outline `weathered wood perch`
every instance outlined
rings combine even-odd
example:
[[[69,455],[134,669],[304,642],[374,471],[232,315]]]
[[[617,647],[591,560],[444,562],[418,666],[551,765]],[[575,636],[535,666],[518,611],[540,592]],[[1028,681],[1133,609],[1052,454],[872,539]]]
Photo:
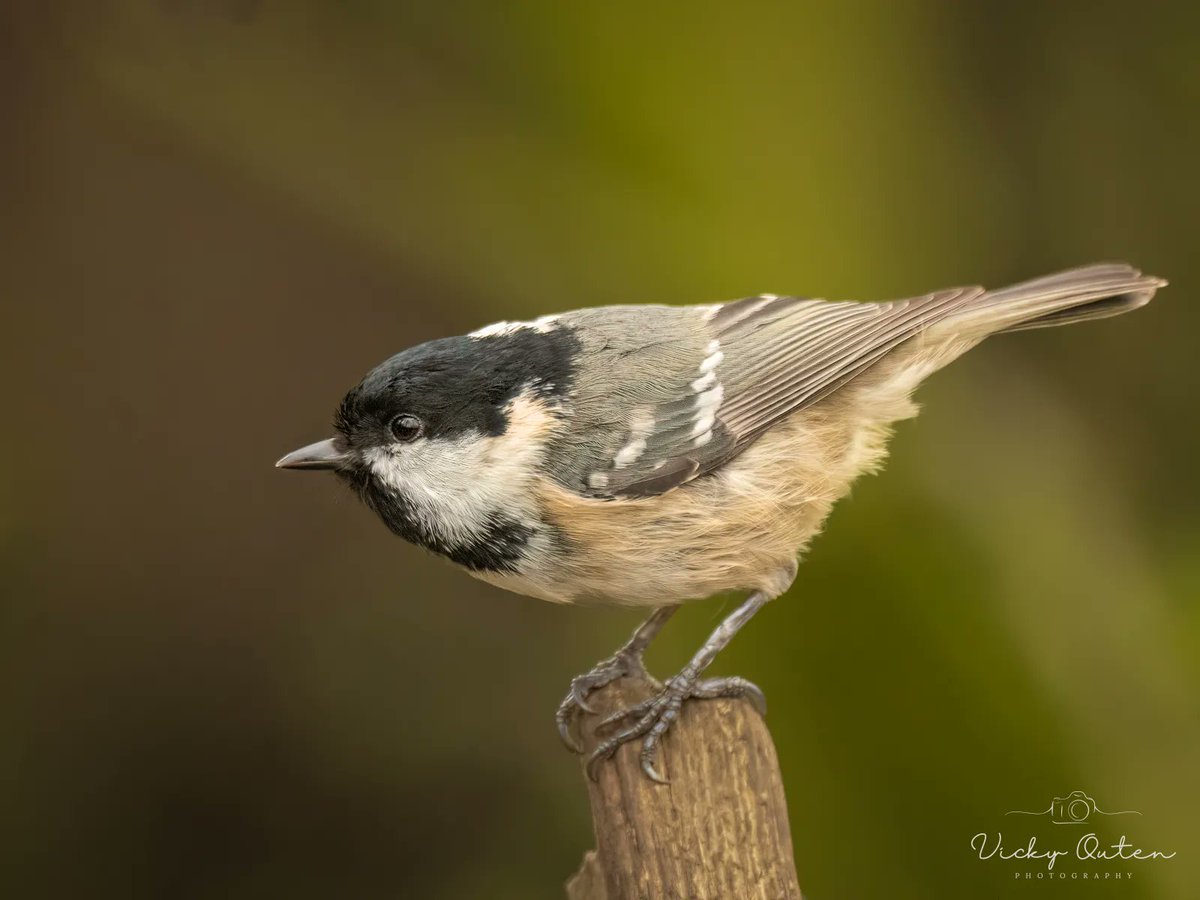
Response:
[[[801,900],[794,861],[784,792],[776,753],[765,723],[747,700],[719,700],[689,702],[659,748],[659,771],[671,781],[668,785],[653,784],[639,768],[640,740],[625,745],[600,769],[595,783],[585,775],[593,819],[597,849],[587,852],[580,869],[567,884],[567,900]],[[596,745],[595,724],[606,715],[648,697],[652,687],[646,682],[623,679],[588,698],[599,714],[586,716],[583,721],[584,761]]]

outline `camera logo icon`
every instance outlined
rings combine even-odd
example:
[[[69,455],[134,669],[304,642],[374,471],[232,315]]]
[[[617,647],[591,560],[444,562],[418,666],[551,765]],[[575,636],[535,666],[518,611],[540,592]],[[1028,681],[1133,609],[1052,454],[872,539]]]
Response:
[[[1006,815],[1047,816],[1052,823],[1065,825],[1082,824],[1088,823],[1093,816],[1142,815],[1136,810],[1127,810],[1108,812],[1099,808],[1092,797],[1080,790],[1075,790],[1063,797],[1054,797],[1048,809],[1041,811],[1010,810]]]
[[[1057,824],[1084,824],[1097,809],[1094,799],[1082,791],[1075,790],[1063,798],[1055,797],[1051,803],[1050,812],[1051,821]]]

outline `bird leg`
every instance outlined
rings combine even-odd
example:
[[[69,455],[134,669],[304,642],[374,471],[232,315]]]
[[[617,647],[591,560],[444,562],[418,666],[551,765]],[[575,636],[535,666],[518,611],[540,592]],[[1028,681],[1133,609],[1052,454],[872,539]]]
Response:
[[[633,718],[634,722],[597,746],[588,761],[588,772],[595,780],[600,761],[610,758],[622,744],[642,737],[641,766],[648,778],[660,783],[667,782],[657,771],[654,764],[656,752],[662,737],[678,717],[684,702],[690,699],[711,699],[721,697],[748,697],[761,712],[765,714],[765,698],[761,690],[746,679],[734,677],[704,679],[700,677],[716,656],[748,620],[772,598],[767,593],[755,592],[723,621],[687,665],[655,694],[644,701],[608,717],[597,726],[597,731]]]
[[[572,679],[571,686],[556,713],[556,721],[559,733],[564,743],[573,751],[579,753],[583,752],[583,746],[571,735],[571,722],[580,711],[591,713],[595,711],[587,702],[588,695],[621,677],[630,676],[641,677],[657,686],[661,684],[645,670],[643,658],[646,649],[672,615],[678,610],[679,606],[665,606],[659,608],[637,628],[629,640],[610,657],[597,663],[591,670]]]

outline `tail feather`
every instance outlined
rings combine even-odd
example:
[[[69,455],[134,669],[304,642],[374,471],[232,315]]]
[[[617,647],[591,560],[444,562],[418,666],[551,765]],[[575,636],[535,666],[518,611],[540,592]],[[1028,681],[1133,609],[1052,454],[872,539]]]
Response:
[[[1157,289],[1168,284],[1164,279],[1146,275],[1123,263],[1103,263],[1069,270],[982,294],[974,301],[941,321],[930,330],[941,334],[980,339],[992,334],[1055,326],[1118,315],[1149,303]]]

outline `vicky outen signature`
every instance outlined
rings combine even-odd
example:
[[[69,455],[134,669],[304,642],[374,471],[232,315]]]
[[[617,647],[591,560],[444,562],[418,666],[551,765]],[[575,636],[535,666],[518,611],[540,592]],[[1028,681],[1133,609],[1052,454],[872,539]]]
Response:
[[[1056,863],[1060,858],[1071,857],[1083,861],[1141,861],[1174,858],[1176,851],[1146,850],[1129,843],[1124,834],[1114,843],[1105,845],[1095,833],[1090,832],[1079,838],[1072,849],[1039,849],[1036,836],[1031,836],[1026,844],[1010,849],[1004,845],[1002,833],[990,835],[984,831],[972,836],[971,845],[981,861],[995,858],[1005,861],[1045,861],[1048,871],[1053,871]]]

